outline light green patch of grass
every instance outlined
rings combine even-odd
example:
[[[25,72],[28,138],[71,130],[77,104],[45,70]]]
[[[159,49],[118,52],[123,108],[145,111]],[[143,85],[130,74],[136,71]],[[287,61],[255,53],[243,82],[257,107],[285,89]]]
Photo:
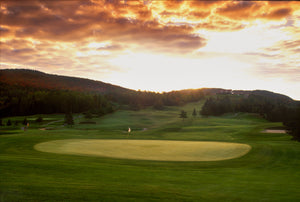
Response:
[[[184,141],[173,141],[151,140],[101,140],[71,139],[59,140],[40,143],[33,147],[39,151],[66,154],[85,155],[91,155],[108,157],[129,159],[144,160],[169,161],[213,161],[226,160],[243,156],[250,151],[251,147],[245,144],[214,142]]]

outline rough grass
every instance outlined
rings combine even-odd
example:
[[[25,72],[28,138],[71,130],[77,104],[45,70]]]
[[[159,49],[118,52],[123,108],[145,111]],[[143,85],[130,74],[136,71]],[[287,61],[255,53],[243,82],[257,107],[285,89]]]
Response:
[[[98,118],[91,119],[98,124],[77,124],[84,119],[76,119],[74,127],[57,127],[59,123],[47,125],[57,129],[40,131],[44,124],[32,123],[26,132],[14,127],[0,127],[1,132],[5,132],[0,137],[0,201],[240,201],[289,201],[299,201],[300,195],[300,143],[291,140],[290,136],[286,134],[266,134],[260,132],[267,128],[283,126],[279,123],[270,123],[253,114],[227,114],[221,117],[192,118],[192,111],[194,107],[199,111],[202,103],[194,103],[186,106],[167,108],[162,111],[148,109],[137,112],[127,111],[121,111]],[[147,140],[212,141],[240,143],[250,145],[252,148],[248,154],[238,158],[220,161],[179,162],[107,158],[109,157],[72,155],[41,152],[34,149],[34,145],[43,142],[66,139],[106,139]],[[184,122],[178,117],[181,109],[187,110],[188,117]],[[56,120],[63,119],[64,115],[48,116]],[[133,129],[131,136],[127,137],[126,132],[129,126]],[[15,117],[21,120],[25,117]],[[144,132],[142,128],[149,128]]]
[[[251,147],[245,144],[214,142],[184,141],[173,141],[151,140],[101,140],[71,139],[66,140],[58,140],[36,144],[34,148],[40,151],[65,154],[86,155],[91,155],[126,159],[145,160],[168,161],[213,161],[226,160],[241,157],[250,151]]]

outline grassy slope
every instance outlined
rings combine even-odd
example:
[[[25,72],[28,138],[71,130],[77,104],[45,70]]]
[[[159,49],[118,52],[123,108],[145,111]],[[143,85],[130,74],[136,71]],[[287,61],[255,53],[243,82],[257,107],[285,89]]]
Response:
[[[31,129],[25,132],[16,129],[14,134],[0,135],[0,201],[76,201],[80,200],[91,201],[135,201],[140,200],[181,201],[297,201],[300,197],[299,189],[300,185],[299,157],[300,151],[299,143],[290,140],[290,136],[283,134],[263,134],[258,132],[265,128],[273,126],[281,126],[277,123],[270,123],[259,118],[254,115],[244,114],[229,114],[221,117],[197,118],[193,120],[190,116],[195,105],[199,111],[200,104],[193,103],[184,107],[188,112],[189,118],[183,122],[177,117],[181,108],[170,108],[164,111],[143,110],[138,112],[126,111],[120,111],[98,119],[93,119],[97,125],[76,125],[72,128],[61,127],[56,130],[40,131],[38,125],[31,124]],[[122,139],[126,138],[137,139],[199,140],[247,143],[253,147],[250,153],[241,158],[223,161],[209,162],[166,162],[127,160],[96,157],[89,157],[55,154],[36,151],[32,147],[37,143],[50,140],[72,138],[99,139]],[[132,135],[127,138],[126,131],[128,126],[133,129]],[[63,115],[52,115],[52,120],[63,118]],[[80,122],[82,118],[75,121]],[[143,131],[143,127],[148,129]]]

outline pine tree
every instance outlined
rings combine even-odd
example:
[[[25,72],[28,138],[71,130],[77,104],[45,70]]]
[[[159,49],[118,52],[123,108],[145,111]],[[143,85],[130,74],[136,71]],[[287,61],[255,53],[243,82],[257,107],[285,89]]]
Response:
[[[28,118],[24,118],[23,122],[21,123],[26,126],[28,122],[27,119]]]
[[[85,117],[87,119],[92,119],[93,117],[92,113],[89,111],[85,114],[84,118]]]
[[[65,124],[70,125],[70,126],[74,125],[74,121],[72,113],[66,113],[65,116]]]
[[[9,118],[6,124],[7,126],[11,126],[12,124],[11,120]]]
[[[186,117],[187,119],[187,112],[183,110],[181,110],[180,117],[181,119],[182,117],[183,122]]]
[[[43,118],[40,116],[35,120],[38,124],[39,123],[43,122]]]
[[[195,107],[192,114],[194,118],[198,115],[197,114]]]

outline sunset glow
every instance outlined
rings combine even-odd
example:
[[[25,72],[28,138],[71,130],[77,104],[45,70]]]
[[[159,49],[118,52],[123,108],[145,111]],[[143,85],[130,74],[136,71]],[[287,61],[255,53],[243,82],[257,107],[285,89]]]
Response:
[[[300,42],[300,2],[276,1],[185,1],[172,0],[162,1],[151,0],[137,1],[130,0],[48,1],[13,1],[5,0],[1,2],[0,13],[1,22],[0,31],[0,61],[1,69],[12,68],[29,68],[53,74],[59,74],[87,78],[107,82],[129,88],[161,92],[181,89],[211,87],[252,90],[257,89],[262,89],[284,94],[300,101]]]

